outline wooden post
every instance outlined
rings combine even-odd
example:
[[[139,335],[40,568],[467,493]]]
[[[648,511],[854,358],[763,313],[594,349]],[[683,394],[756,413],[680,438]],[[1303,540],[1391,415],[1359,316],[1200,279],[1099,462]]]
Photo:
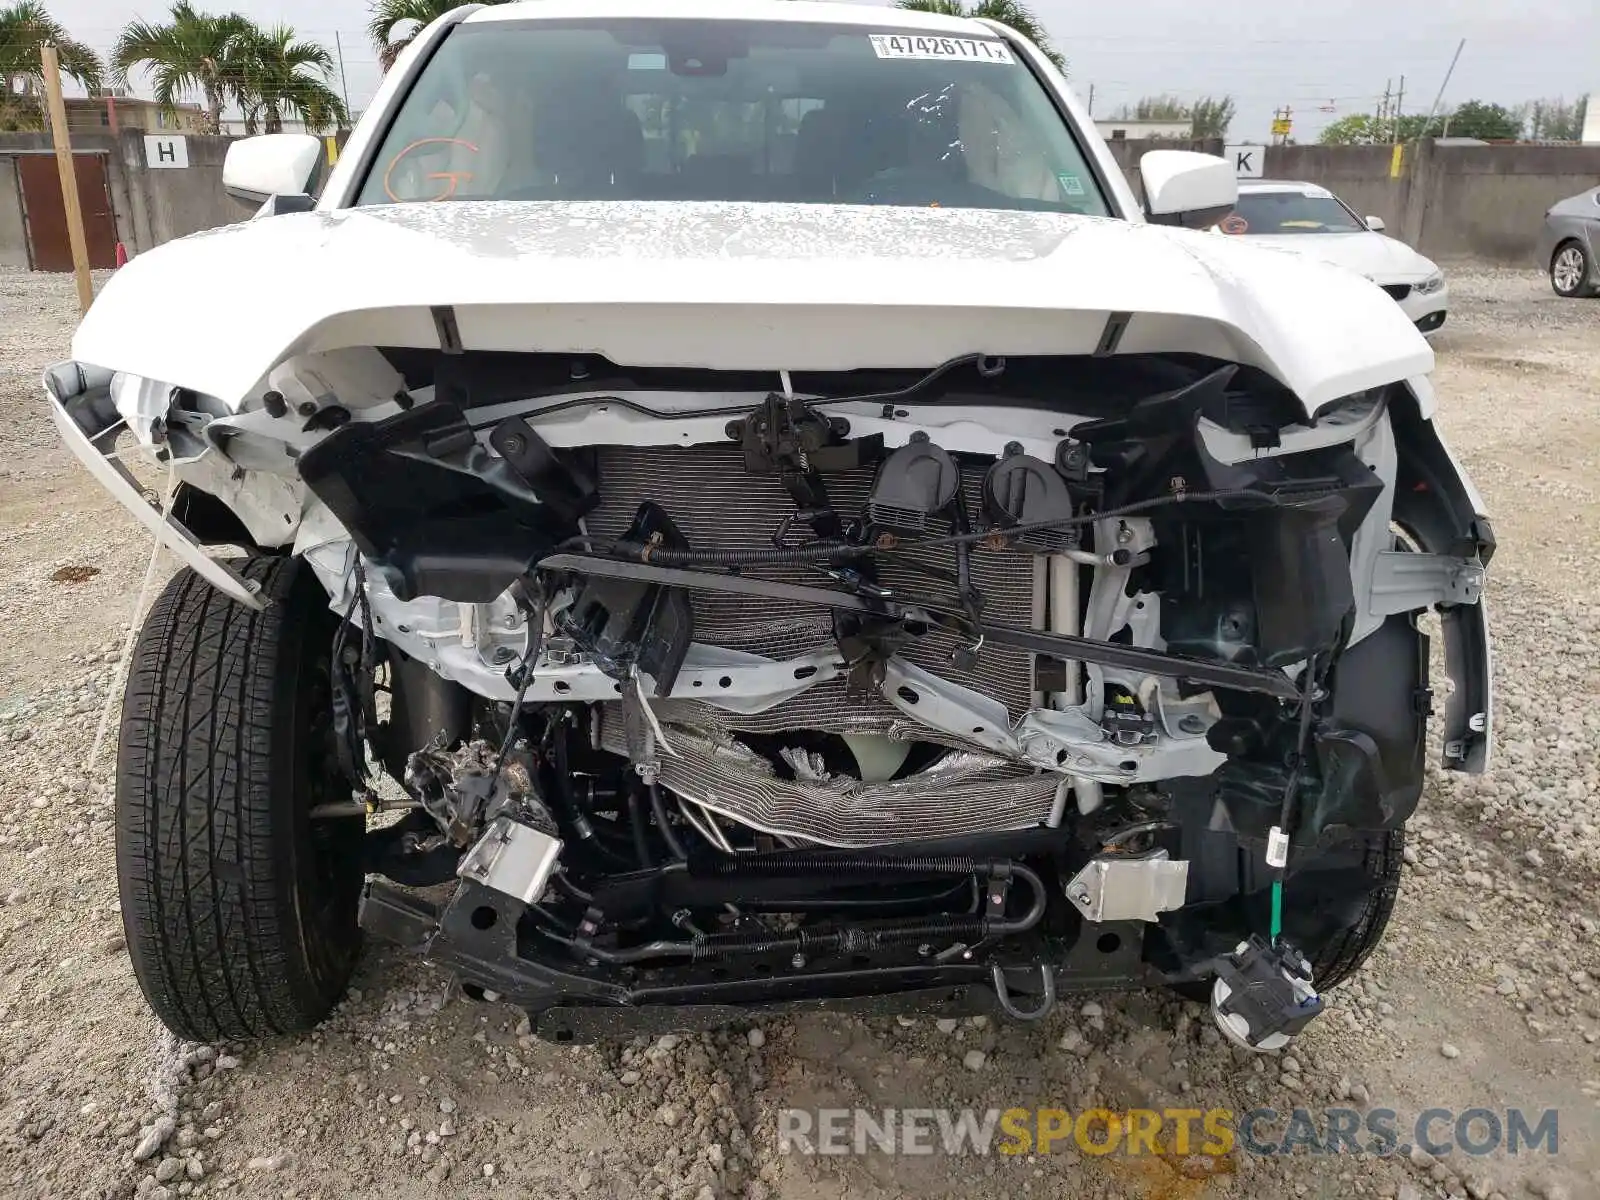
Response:
[[[58,53],[55,45],[45,44],[41,49],[41,61],[52,133],[63,197],[64,211],[73,261],[81,313],[86,313],[94,298],[88,258],[86,238],[61,86]]]

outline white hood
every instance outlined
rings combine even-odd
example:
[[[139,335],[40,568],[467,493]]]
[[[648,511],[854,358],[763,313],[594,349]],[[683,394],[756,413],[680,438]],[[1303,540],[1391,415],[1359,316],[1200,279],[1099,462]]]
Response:
[[[273,217],[197,234],[141,255],[111,278],[73,338],[76,360],[191,388],[237,406],[277,363],[301,353],[358,345],[437,347],[441,336],[433,309],[451,306],[464,349],[596,353],[628,365],[807,370],[928,366],[966,352],[1005,355],[1090,353],[1101,343],[1111,313],[1134,313],[1115,352],[1192,352],[1261,367],[1298,394],[1309,410],[1349,393],[1431,371],[1433,352],[1390,300],[1358,278],[1228,239],[1104,218],[971,210],[754,204],[487,202],[366,208]]]
[[[1249,239],[1254,243],[1288,251],[1357,272],[1379,283],[1412,282],[1425,278],[1437,269],[1434,263],[1404,243],[1376,232],[1322,233],[1267,235]]]

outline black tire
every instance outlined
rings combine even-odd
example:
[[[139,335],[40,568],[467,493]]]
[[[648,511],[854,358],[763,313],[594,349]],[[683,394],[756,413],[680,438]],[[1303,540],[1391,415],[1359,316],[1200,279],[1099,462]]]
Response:
[[[1564,242],[1555,248],[1549,266],[1549,274],[1552,288],[1558,296],[1565,298],[1583,298],[1597,295],[1597,290],[1594,282],[1594,265],[1588,252],[1580,241],[1573,239]],[[1576,254],[1580,269],[1576,277],[1576,283],[1569,287],[1563,287],[1557,278],[1557,264],[1568,252]]]
[[[1314,984],[1323,993],[1353,976],[1381,941],[1397,900],[1403,866],[1404,830],[1364,832],[1321,855],[1316,869],[1291,876],[1285,888],[1285,937],[1311,961]],[[1207,980],[1170,985],[1179,995],[1199,1003],[1209,1003],[1213,984]],[[1229,937],[1242,940],[1248,930],[1240,928]]]
[[[362,819],[309,820],[312,805],[350,797],[338,774],[332,736],[330,653],[337,622],[309,568],[291,558],[247,559],[241,573],[258,585],[268,607],[258,613],[228,599],[189,569],[179,573],[160,595],[141,630],[124,694],[116,786],[116,859],[127,944],[141,989],[162,1023],[183,1038],[208,1041],[308,1030],[324,1016],[345,990],[359,947],[356,913],[362,879]]]
[[[1354,974],[1382,939],[1397,900],[1403,865],[1404,830],[1362,834],[1362,867],[1371,886],[1356,921],[1307,949],[1313,968],[1313,978],[1319,991],[1336,986]]]

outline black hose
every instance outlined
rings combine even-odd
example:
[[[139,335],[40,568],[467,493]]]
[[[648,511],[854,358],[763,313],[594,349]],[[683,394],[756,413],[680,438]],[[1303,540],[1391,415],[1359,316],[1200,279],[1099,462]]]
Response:
[[[904,388],[884,392],[837,396],[816,396],[805,398],[802,402],[807,408],[827,404],[866,403],[890,403],[907,400],[925,390],[934,382],[955,368],[967,364],[977,364],[980,374],[987,377],[1000,374],[1003,370],[1004,357],[968,353],[946,360]],[[524,419],[536,420],[576,407],[604,404],[617,406],[655,418],[700,418],[735,415],[746,416],[755,411],[756,405],[740,405],[695,409],[654,409],[624,397],[613,395],[582,395],[522,412]],[[474,423],[473,430],[491,428],[498,420]],[[984,370],[985,359],[1000,364],[999,369]]]
[[[739,899],[738,908],[745,913],[803,913],[874,912],[884,915],[912,910],[925,910],[929,905],[947,902],[958,897],[964,891],[968,893],[966,915],[973,915],[981,905],[971,893],[978,881],[970,878],[963,881],[933,883],[930,890],[921,893],[891,897],[875,896],[858,896],[818,898],[793,898],[766,900]]]
[[[647,786],[650,807],[670,854],[678,861],[684,861],[687,857],[684,845],[669,821],[663,796],[657,783],[651,781]]]
[[[607,949],[587,944],[580,944],[576,939],[546,932],[547,938],[569,948],[577,957],[590,958],[609,964],[625,965],[666,957],[693,957],[697,942],[654,941],[622,950]]]
[[[962,856],[910,856],[902,857],[805,850],[715,858],[707,863],[697,862],[695,872],[723,876],[742,876],[782,878],[822,874],[888,874],[967,875],[983,873],[989,865]]]
[[[897,856],[813,851],[800,851],[721,858],[710,861],[710,875],[780,878],[818,874],[847,875],[906,874],[918,875],[975,876],[995,880],[1016,877],[1027,883],[1035,898],[1029,912],[1016,922],[988,918],[991,933],[1001,934],[1023,931],[1040,921],[1046,908],[1046,889],[1040,877],[1024,864],[1009,860],[979,861],[966,856],[948,855]],[[697,863],[696,870],[704,870],[704,865]]]
[[[699,960],[724,956],[784,952],[801,954],[819,952],[862,953],[891,946],[938,939],[952,939],[972,942],[1024,932],[1038,924],[1046,910],[1048,898],[1042,879],[1026,865],[1010,861],[978,864],[978,871],[987,873],[993,879],[1013,877],[1023,880],[1033,893],[1033,901],[1024,916],[1014,919],[954,916],[872,926],[850,926],[814,932],[802,929],[792,934],[741,933],[698,936],[688,941],[656,941],[620,950],[605,949],[550,933],[552,939],[571,948],[576,954],[611,964],[631,964],[664,957],[687,957]],[[949,861],[927,859],[924,863]],[[904,861],[885,858],[881,862]]]
[[[629,788],[627,794],[627,805],[631,835],[636,856],[640,867],[645,870],[652,870],[657,865],[648,841],[645,814],[639,791],[635,788]]]
[[[582,810],[572,787],[566,734],[562,732],[553,737],[552,770],[555,780],[554,790],[559,820],[563,826],[564,834],[569,828],[572,840],[578,845],[592,849],[613,865],[628,869],[634,867],[632,861],[609,846],[599,834],[599,830]]]
[[[587,906],[593,903],[593,895],[572,882],[565,872],[558,870],[552,877],[552,883],[569,898]]]
[[[506,725],[506,731],[491,771],[486,792],[491,797],[507,757],[518,739],[520,717],[528,689],[543,646],[545,608],[543,596],[539,594],[528,608],[527,619],[529,644],[519,662],[520,677]]]
[[[1024,881],[1033,893],[1033,902],[1026,914],[1013,922],[1000,918],[985,918],[989,933],[999,935],[1025,931],[1043,918],[1047,903],[1046,887],[1036,872],[1018,861],[1002,860],[982,862],[961,856],[905,856],[841,854],[828,852],[801,851],[759,855],[747,855],[713,860],[712,875],[781,878],[825,873],[835,875],[877,874],[965,875],[997,880],[1015,877]]]
[[[1316,671],[1317,657],[1314,653],[1306,661],[1303,670],[1301,705],[1297,729],[1294,769],[1289,772],[1281,802],[1279,826],[1286,837],[1292,836],[1292,826],[1300,776],[1306,760],[1306,751],[1314,708],[1313,699],[1316,689]]]
[[[1279,496],[1253,487],[1207,491],[1177,493],[1155,497],[1088,514],[1064,518],[1049,518],[1002,527],[930,538],[911,539],[896,546],[913,549],[977,544],[994,537],[1007,538],[1033,531],[1080,526],[1103,520],[1135,515],[1170,505],[1215,502],[1236,499],[1254,499],[1278,504]]]
[[[569,922],[539,903],[530,903],[527,910],[554,927],[560,932],[567,935],[574,935],[576,931],[575,927]]]
[[[651,544],[590,537],[574,537],[557,545],[557,552],[583,550],[663,566],[748,566],[808,563],[835,557],[853,557],[872,552],[872,547],[836,539],[814,541],[801,546],[750,550],[718,550],[690,551],[670,549]]]
[[[1033,531],[1074,527],[1138,514],[1173,505],[1252,499],[1272,504],[1281,502],[1277,495],[1254,487],[1178,493],[1156,497],[1089,514],[1047,519],[936,537],[897,539],[890,545],[880,546],[877,542],[859,543],[827,538],[796,547],[743,550],[682,550],[624,540],[585,537],[569,538],[557,547],[558,551],[585,550],[658,566],[675,567],[728,567],[777,565],[866,556],[892,550],[897,553],[940,547],[977,546],[995,537],[1007,539]]]
[[[864,953],[889,947],[938,939],[976,942],[990,933],[983,918],[945,917],[883,926],[850,926],[813,933],[803,929],[791,934],[757,934],[735,933],[710,935],[696,940],[693,958],[700,960],[732,955],[749,955],[771,953]]]

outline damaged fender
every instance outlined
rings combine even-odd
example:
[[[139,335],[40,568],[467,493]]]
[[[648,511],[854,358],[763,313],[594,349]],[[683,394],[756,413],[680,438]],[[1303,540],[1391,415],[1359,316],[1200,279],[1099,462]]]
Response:
[[[131,473],[111,455],[116,429],[123,421],[110,402],[111,371],[87,370],[70,361],[47,370],[44,380],[51,416],[68,447],[82,461],[93,477],[169,550],[224,594],[254,610],[265,608],[256,588],[224,562],[207,555],[186,527],[151,503]]]

